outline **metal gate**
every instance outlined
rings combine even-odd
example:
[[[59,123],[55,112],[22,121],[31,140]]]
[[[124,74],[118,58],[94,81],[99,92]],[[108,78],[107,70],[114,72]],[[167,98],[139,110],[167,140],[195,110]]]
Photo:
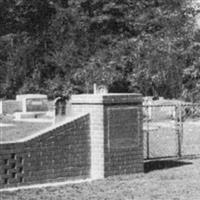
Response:
[[[179,104],[177,105],[149,105],[143,106],[143,122],[144,144],[144,159],[160,158],[175,157],[200,156],[200,104]]]
[[[189,104],[187,105],[182,105],[180,109],[180,113],[182,122],[182,128],[180,129],[181,133],[181,150],[182,156],[199,156],[200,154],[200,104]]]
[[[172,157],[176,157],[181,154],[180,153],[180,136],[179,132],[180,126],[177,114],[178,114],[176,105],[146,105],[148,106],[143,106],[143,112],[144,118],[143,122],[144,142],[144,158],[147,159],[157,158]]]

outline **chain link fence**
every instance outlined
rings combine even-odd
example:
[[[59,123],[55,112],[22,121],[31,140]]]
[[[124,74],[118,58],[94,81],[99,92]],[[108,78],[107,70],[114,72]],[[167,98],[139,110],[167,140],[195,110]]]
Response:
[[[177,157],[192,156],[196,156],[200,155],[200,104],[180,104],[176,105],[143,105],[143,121],[144,143],[144,158],[147,159],[160,158]]]
[[[181,126],[180,130],[181,142],[181,150],[182,156],[199,156],[200,154],[200,104],[190,104],[186,105],[182,105],[179,110],[181,118]]]

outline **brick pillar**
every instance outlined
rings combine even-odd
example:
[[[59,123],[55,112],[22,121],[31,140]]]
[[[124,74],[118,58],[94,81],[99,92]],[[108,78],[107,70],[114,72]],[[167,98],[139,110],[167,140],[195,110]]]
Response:
[[[72,110],[71,110],[74,115],[82,113],[90,113],[90,129],[91,151],[91,171],[90,175],[92,179],[98,179],[103,178],[106,176],[123,173],[130,173],[144,170],[143,169],[143,165],[142,127],[141,109],[142,100],[142,96],[139,94],[84,94],[80,95],[73,95],[71,99]],[[133,144],[130,149],[130,146],[121,148],[119,143],[119,149],[116,145],[116,141],[120,140],[124,138],[122,135],[126,137],[132,132],[137,136],[136,143],[138,144]],[[131,170],[126,169],[133,167],[130,165],[136,165],[137,169]],[[112,166],[119,164],[119,168],[115,167],[112,170]],[[114,162],[119,159],[119,163]],[[132,162],[127,159],[133,159]],[[126,165],[127,162],[127,168],[122,164]],[[124,169],[121,172],[120,169]],[[130,154],[134,151],[135,153]]]
[[[104,178],[104,130],[104,126],[103,105],[102,96],[96,95],[73,95],[71,99],[72,108],[71,109],[72,114],[77,115],[75,114],[84,113],[90,113],[90,127],[91,153],[91,171],[90,175],[92,179],[99,179]]]

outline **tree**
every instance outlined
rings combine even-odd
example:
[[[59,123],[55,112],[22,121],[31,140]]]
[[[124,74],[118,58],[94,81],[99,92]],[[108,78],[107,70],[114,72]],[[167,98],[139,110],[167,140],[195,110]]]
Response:
[[[88,31],[95,42],[93,44],[96,48],[94,52],[98,52],[92,56],[93,60],[88,62],[92,65],[96,72],[95,63],[99,65],[98,69],[103,71],[97,75],[105,74],[110,68],[104,67],[112,64],[112,70],[114,74],[120,74],[117,81],[105,81],[113,88],[112,84],[123,82],[124,87],[123,91],[139,91],[145,95],[159,95],[171,98],[179,98],[182,92],[182,79],[183,71],[186,67],[185,53],[190,50],[192,42],[193,34],[192,30],[193,22],[191,15],[193,11],[191,8],[187,7],[184,1],[181,2],[176,0],[172,1],[86,1],[81,2],[82,9],[86,14],[85,20],[88,24]],[[104,54],[99,54],[98,51],[107,52],[106,59]],[[93,82],[98,80],[93,77]],[[99,79],[104,79],[103,76]]]
[[[140,92],[145,95],[158,95],[170,98],[179,98],[189,91],[188,87],[190,80],[188,73],[193,71],[189,70],[193,66],[197,69],[198,54],[196,48],[192,46],[194,42],[193,25],[193,10],[187,6],[186,1],[172,0],[125,0],[121,1],[111,0],[74,0],[63,1],[47,0],[41,1],[9,0],[11,1],[0,1],[1,8],[0,17],[4,23],[0,31],[0,71],[7,71],[6,76],[1,76],[0,78],[2,85],[1,95],[9,97],[14,95],[18,92],[45,92],[53,98],[60,94],[65,94],[72,90],[75,92],[91,92],[93,83],[106,84],[111,92]],[[193,88],[196,82],[196,78],[193,82]]]

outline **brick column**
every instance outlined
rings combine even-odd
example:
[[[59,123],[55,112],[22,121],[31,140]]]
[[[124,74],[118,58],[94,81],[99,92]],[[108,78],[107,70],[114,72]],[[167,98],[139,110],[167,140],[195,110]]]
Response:
[[[91,151],[91,171],[90,175],[92,179],[98,179],[103,178],[106,176],[123,173],[128,173],[129,171],[122,165],[128,163],[127,167],[129,168],[136,163],[142,164],[135,167],[140,170],[131,170],[130,173],[144,170],[143,169],[139,169],[142,165],[143,161],[143,157],[142,152],[143,152],[142,139],[142,123],[141,112],[142,96],[139,94],[120,94],[91,94],[73,95],[71,99],[72,108],[71,113],[75,115],[81,113],[90,113],[90,129]],[[137,137],[138,145],[136,145],[132,148],[128,147],[128,150],[121,149],[113,150],[111,146],[113,138],[111,138],[110,134],[115,137],[115,131],[117,139],[117,134],[128,134],[133,132]],[[112,173],[112,167],[110,166],[117,164],[115,161],[115,156],[117,160],[122,159],[119,163],[119,169],[123,168],[122,173],[118,168],[114,168]],[[140,161],[135,161],[133,157],[132,163],[125,159],[124,161],[122,157],[130,159],[134,156]],[[137,152],[131,154],[132,151]],[[131,119],[132,116],[136,119]],[[124,116],[127,116],[125,120]],[[122,124],[119,122],[122,121]]]
[[[90,175],[92,179],[99,179],[104,178],[104,117],[102,96],[96,95],[73,95],[71,99],[72,108],[71,109],[72,114],[75,115],[81,113],[90,113],[90,131],[91,151],[91,171]]]

